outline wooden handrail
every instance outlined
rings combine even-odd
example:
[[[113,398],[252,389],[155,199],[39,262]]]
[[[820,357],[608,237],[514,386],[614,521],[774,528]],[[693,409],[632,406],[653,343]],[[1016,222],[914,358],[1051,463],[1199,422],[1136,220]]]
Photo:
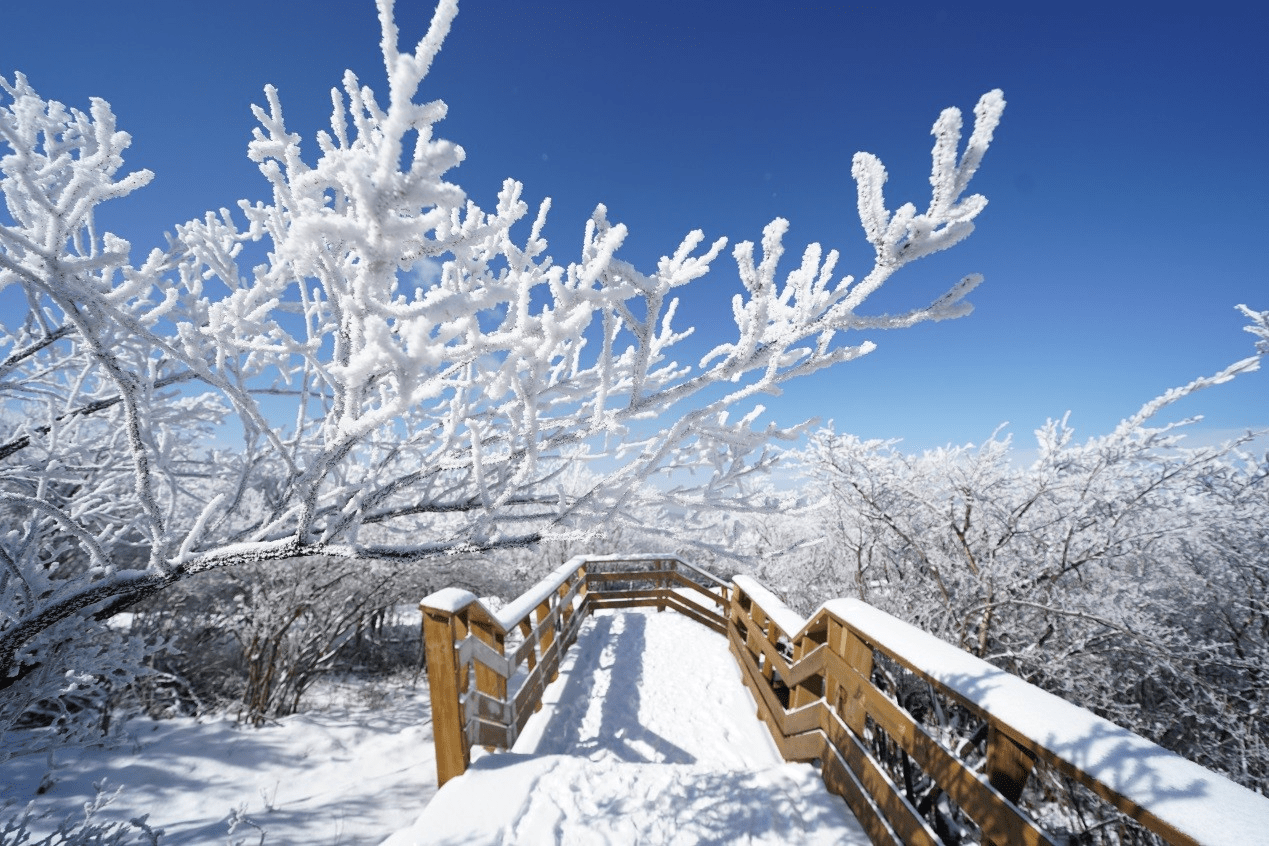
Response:
[[[468,591],[451,588],[438,591],[421,602],[439,786],[467,770],[473,746],[510,749],[531,714],[540,709],[543,691],[556,678],[562,655],[574,641],[582,621],[595,609],[639,607],[671,608],[725,635],[727,626],[725,614],[730,592],[726,583],[672,555],[641,555],[633,556],[584,556],[573,558],[512,603],[495,612]]]
[[[980,828],[985,843],[1036,844],[1056,842],[1018,804],[1036,767],[1045,766],[1093,791],[1113,808],[1170,844],[1269,843],[1269,800],[1165,749],[856,599],[830,600],[805,621],[754,579],[735,577],[727,634],[746,683],[759,703],[758,712],[787,760],[818,761],[827,787],[844,798],[874,843],[935,844],[944,842],[906,784],[902,786],[873,751],[890,743],[902,750],[902,776],[915,767]],[[963,708],[985,728],[985,759],[975,768],[937,738],[937,727],[917,719],[896,701],[895,692],[876,683],[886,674],[874,671],[880,661],[898,667],[926,685],[931,695]]]
[[[755,580],[738,575],[730,585],[672,555],[575,557],[515,601],[495,613],[467,591],[443,589],[421,602],[439,785],[467,770],[473,745],[509,749],[540,702],[586,615],[597,609],[645,606],[676,610],[726,636],[762,719],[786,760],[817,762],[828,790],[842,796],[875,844],[944,844],[930,802],[949,800],[982,832],[983,844],[1056,844],[1055,840],[1020,806],[1038,768],[1073,780],[1169,844],[1269,843],[1269,800],[858,600],[831,600],[805,620]],[[902,672],[926,687],[936,712],[957,708],[977,723],[977,737],[950,741],[938,724],[911,712],[898,701],[892,676]],[[913,793],[913,771],[934,785],[922,799]]]

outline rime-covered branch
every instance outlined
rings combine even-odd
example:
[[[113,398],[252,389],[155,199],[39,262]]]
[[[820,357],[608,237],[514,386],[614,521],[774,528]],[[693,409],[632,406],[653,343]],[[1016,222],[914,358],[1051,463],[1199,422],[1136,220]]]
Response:
[[[300,555],[373,556],[412,563],[455,551],[510,547],[617,524],[643,508],[768,509],[744,493],[750,478],[771,466],[770,442],[795,436],[802,427],[760,422],[762,394],[777,394],[784,383],[867,353],[874,344],[849,333],[961,316],[977,276],[953,283],[944,295],[892,316],[865,312],[867,298],[904,265],[966,238],[987,201],[967,191],[1004,109],[999,91],[983,96],[963,151],[960,112],[949,108],[935,123],[930,203],[922,215],[910,204],[888,211],[881,189],[887,174],[876,156],[858,154],[854,167],[861,219],[876,260],[859,281],[838,271],[839,253],[809,244],[794,267],[782,264],[789,224],[778,218],[763,230],[760,246],[743,240],[730,251],[744,291],[729,305],[734,327],[701,361],[683,361],[676,348],[693,330],[677,325],[678,291],[714,272],[728,242],[693,231],[653,268],[637,269],[619,256],[628,231],[598,205],[574,261],[556,263],[544,235],[550,200],[539,203],[526,236],[517,225],[531,213],[522,184],[508,179],[487,211],[450,180],[465,151],[436,133],[447,105],[419,97],[458,8],[453,0],[440,1],[427,33],[411,51],[401,47],[391,0],[377,0],[388,89],[384,101],[348,71],[332,94],[331,126],[308,143],[286,122],[281,92],[267,87],[247,153],[271,189],[269,200],[214,211],[176,227],[168,246],[133,265],[128,242],[95,226],[96,207],[143,187],[152,175],[122,171],[129,140],[102,99],[84,113],[40,97],[21,75],[4,82],[0,110],[0,182],[9,216],[0,219],[0,288],[20,286],[29,308],[23,320],[0,333],[0,387],[10,428],[0,440],[0,506],[13,529],[1,542],[1,662],[14,667],[39,633],[93,607],[112,607],[201,570]],[[239,264],[249,243],[265,246],[268,260],[249,269]]]

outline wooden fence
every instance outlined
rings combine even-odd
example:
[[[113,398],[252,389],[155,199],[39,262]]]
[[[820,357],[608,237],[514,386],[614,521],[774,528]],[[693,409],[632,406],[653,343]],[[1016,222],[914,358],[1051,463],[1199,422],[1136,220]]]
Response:
[[[804,620],[758,582],[740,575],[729,584],[670,555],[581,557],[573,559],[520,598],[495,613],[466,591],[447,588],[422,602],[439,785],[466,771],[473,746],[509,749],[540,702],[584,618],[595,609],[644,606],[674,610],[726,635],[758,710],[785,759],[817,764],[828,789],[844,799],[875,844],[940,844],[959,841],[968,825],[971,840],[996,844],[1055,844],[1068,841],[1045,830],[1026,810],[1053,797],[1023,797],[1065,781],[1065,790],[1080,789],[1117,812],[1091,826],[1106,843],[1149,842],[1152,836],[1168,844],[1269,843],[1269,800],[857,600],[832,600]],[[923,707],[913,709],[900,688],[920,686]]]

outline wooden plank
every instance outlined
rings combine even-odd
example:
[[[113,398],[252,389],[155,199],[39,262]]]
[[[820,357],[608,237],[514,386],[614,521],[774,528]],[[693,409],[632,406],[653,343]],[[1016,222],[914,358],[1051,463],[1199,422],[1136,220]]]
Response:
[[[494,698],[478,691],[471,691],[467,696],[465,701],[468,720],[477,719],[492,723],[499,723],[505,726],[511,722],[508,718],[511,705],[503,700]]]
[[[482,669],[488,671],[484,676],[501,678],[504,684],[514,665],[507,660],[506,656],[495,647],[490,645],[474,628],[474,636],[463,643],[460,648],[460,658],[474,662]],[[489,637],[497,639],[503,636],[490,633]]]
[[[909,846],[941,846],[940,839],[915,809],[842,719],[830,708],[819,709],[822,717],[821,729],[831,745],[838,751],[849,768],[903,842]]]
[[[782,755],[787,761],[796,762],[808,762],[822,758],[826,742],[822,732],[817,728],[810,731],[792,735],[776,740]]]
[[[607,571],[605,572],[592,572],[588,574],[588,580],[593,587],[596,582],[649,582],[662,583],[672,581],[675,574],[673,571]]]
[[[676,571],[672,573],[674,580],[681,585],[698,592],[708,598],[712,603],[722,608],[726,608],[727,604],[727,599],[725,595],[721,595]]]
[[[726,627],[726,622],[724,618],[691,603],[682,601],[677,594],[669,593],[666,602],[667,606],[714,631],[725,635]]]
[[[795,708],[819,699],[823,690],[823,665],[825,647],[803,638],[794,645],[794,659],[790,664],[786,683],[790,690],[790,705]]]
[[[825,741],[821,767],[821,777],[829,791],[843,798],[874,846],[903,846],[902,842],[873,802],[871,797],[855,776],[837,749]]]
[[[677,602],[664,593],[650,592],[649,596],[636,598],[620,598],[609,595],[595,600],[594,604],[597,609],[608,609],[642,607],[656,607],[660,604],[672,607],[677,611],[720,633],[724,633],[724,622],[721,617],[711,619],[707,612],[693,609],[686,604]]]
[[[647,589],[603,593],[593,592],[589,595],[595,607],[607,609],[618,608],[669,606],[700,623],[722,633],[725,626],[724,618],[699,606],[690,603],[674,592],[663,589]]]
[[[811,678],[817,676],[822,677],[826,664],[826,656],[830,653],[826,645],[817,645],[810,653],[795,661],[788,666],[788,674],[785,682],[791,687],[806,684]]]
[[[508,748],[508,727],[502,723],[476,720],[473,726],[474,740],[476,744],[492,749],[499,748],[504,749]]]
[[[800,734],[818,727],[820,719],[816,710],[821,703],[817,702],[790,712],[783,708],[770,685],[766,681],[752,656],[742,647],[738,646],[739,633],[731,638],[732,651],[742,669],[742,680],[754,690],[755,698],[765,710],[770,719],[763,719],[772,726],[773,731],[785,736]]]
[[[522,626],[529,628],[529,632],[510,658],[510,662],[513,667],[519,666],[527,661],[531,670],[536,665],[539,643],[540,643],[538,631],[526,620]]]

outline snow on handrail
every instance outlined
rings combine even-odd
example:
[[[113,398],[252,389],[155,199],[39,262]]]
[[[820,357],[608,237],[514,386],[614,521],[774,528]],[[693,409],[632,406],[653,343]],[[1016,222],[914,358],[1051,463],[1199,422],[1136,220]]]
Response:
[[[979,707],[1016,738],[1024,738],[1113,791],[1197,843],[1269,843],[1269,799],[1086,710],[855,598],[828,601],[821,607],[921,675]]]
[[[766,615],[779,627],[786,637],[793,639],[801,636],[808,621],[790,608],[778,597],[755,579],[742,575],[736,575],[733,581],[735,585],[758,604]]]
[[[519,597],[499,610],[495,615],[504,632],[509,632],[535,608],[550,597],[582,567],[588,562],[587,556],[574,556]]]
[[[965,791],[966,802],[974,806],[980,825],[1046,838],[1014,805],[1032,766],[1024,756],[1038,757],[1087,785],[1108,802],[1173,844],[1269,844],[1269,799],[1156,744],[857,599],[832,599],[804,619],[758,581],[737,575],[729,630],[743,673],[760,703],[759,712],[782,750],[794,750],[796,759],[846,760],[843,731],[852,731],[862,740],[865,713],[923,767],[965,784],[963,776],[981,779],[924,740],[926,729],[905,714],[897,717],[898,703],[872,686],[873,649],[888,656],[985,719],[990,730],[986,764],[995,798],[976,788]],[[879,824],[888,825],[895,809],[919,830],[925,824],[903,795],[892,797],[885,812],[873,795],[871,811],[849,801],[850,787],[840,791],[860,819],[874,813]],[[794,661],[775,649],[776,633],[762,631],[769,620],[793,648]],[[777,702],[776,678],[793,688],[786,703]],[[810,743],[808,731],[824,734],[820,745]],[[858,772],[850,775],[861,791]],[[821,713],[812,720],[808,707]],[[846,697],[833,691],[840,685]]]
[[[421,607],[455,614],[473,604],[479,604],[490,619],[498,624],[503,634],[509,633],[540,604],[545,601],[576,573],[580,568],[589,564],[640,563],[666,561],[693,572],[721,587],[726,587],[726,582],[705,570],[689,563],[670,553],[642,553],[638,554],[581,555],[573,557],[536,583],[520,596],[497,611],[493,611],[483,604],[475,594],[459,588],[445,588],[432,593],[421,601]]]

